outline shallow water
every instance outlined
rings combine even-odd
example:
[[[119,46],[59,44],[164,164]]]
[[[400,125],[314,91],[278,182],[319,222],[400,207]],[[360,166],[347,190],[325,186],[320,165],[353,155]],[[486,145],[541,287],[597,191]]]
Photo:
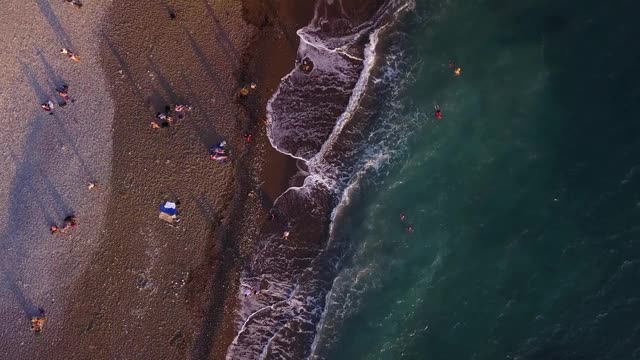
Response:
[[[404,95],[377,111],[377,124],[412,124],[412,131],[403,132],[410,146],[389,157],[394,163],[369,176],[337,218],[334,235],[351,245],[327,299],[327,310],[314,346],[318,359],[632,359],[640,356],[638,325],[640,292],[635,281],[640,273],[640,246],[638,241],[639,189],[637,104],[640,97],[638,74],[640,50],[632,45],[639,32],[632,17],[638,5],[629,1],[579,3],[524,0],[516,3],[496,0],[435,2],[418,0],[416,10],[395,32],[406,34],[391,41],[405,50],[381,52],[381,58],[402,57],[401,68],[412,80]],[[438,122],[432,114],[435,102],[443,108],[444,119]],[[462,68],[461,77],[452,76],[449,59]],[[384,83],[388,69],[374,79]],[[409,223],[416,229],[412,234],[404,230]],[[404,224],[399,217],[401,211],[408,217]]]

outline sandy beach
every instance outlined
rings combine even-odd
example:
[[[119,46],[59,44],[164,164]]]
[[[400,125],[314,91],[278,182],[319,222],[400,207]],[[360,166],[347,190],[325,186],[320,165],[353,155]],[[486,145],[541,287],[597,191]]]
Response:
[[[0,17],[7,23],[18,23],[9,36],[13,44],[2,54],[0,80],[5,90],[0,105],[9,115],[0,134],[3,150],[0,200],[7,210],[3,212],[1,302],[0,349],[12,358],[85,359],[131,358],[166,359],[222,359],[234,334],[233,321],[238,272],[275,197],[287,188],[296,163],[271,148],[264,132],[265,105],[284,74],[293,67],[297,45],[295,30],[309,22],[312,4],[300,5],[293,1],[237,1],[221,3],[206,0],[133,3],[117,0],[98,5],[87,1],[81,9],[64,2],[37,0],[35,4],[12,4]],[[152,129],[149,122],[168,104],[192,104],[193,110],[168,129]],[[158,219],[158,204],[165,200],[179,200],[182,221],[173,227]],[[75,102],[47,114],[38,105],[57,96],[54,89],[66,83]],[[233,161],[224,165],[208,159],[208,147],[223,140],[228,141]],[[48,227],[75,213],[80,226],[60,236],[49,234]],[[49,319],[41,336],[29,332],[28,319],[43,310]],[[78,53],[82,61],[76,63],[59,53],[64,46]],[[238,97],[239,89],[255,81],[257,88],[244,97]],[[97,180],[98,186],[90,191],[86,185]],[[243,134],[252,133],[251,143]]]
[[[101,243],[108,193],[105,185],[90,192],[87,187],[90,182],[109,183],[111,165],[113,105],[98,59],[100,30],[96,21],[104,15],[107,5],[89,6],[79,11],[71,5],[55,1],[38,0],[33,2],[11,2],[3,7],[0,19],[4,24],[13,24],[4,31],[5,46],[0,58],[0,108],[3,112],[0,145],[1,152],[0,201],[4,209],[1,216],[0,295],[0,350],[7,359],[29,358],[43,348],[60,341],[69,297],[75,281],[81,277]],[[73,213],[81,214],[81,226],[65,236],[51,236],[47,228],[54,224],[61,225],[64,218]],[[29,331],[28,318],[38,313],[42,307],[50,318],[46,338],[37,338]],[[69,94],[76,101],[63,108],[56,106],[51,116],[40,108],[41,102],[61,100],[54,88],[69,84]],[[64,46],[80,54],[81,62],[75,63],[59,52]]]

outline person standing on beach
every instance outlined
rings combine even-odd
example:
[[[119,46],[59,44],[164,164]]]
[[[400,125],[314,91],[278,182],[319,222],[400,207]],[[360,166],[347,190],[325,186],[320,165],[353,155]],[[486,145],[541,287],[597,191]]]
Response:
[[[77,8],[81,8],[83,4],[82,3],[80,0],[64,0],[64,1],[73,5],[77,7]]]
[[[72,60],[76,62],[79,62],[80,60],[78,56],[77,55],[66,48],[62,48],[60,52],[65,55],[66,55]]]
[[[47,102],[41,104],[41,106],[47,113],[48,111],[50,115],[54,115],[53,114],[54,103],[52,101],[48,100]]]
[[[68,94],[68,85],[64,85],[61,87],[56,89],[57,92],[59,96],[60,96],[63,98],[63,102],[59,105],[63,106],[65,106],[61,104],[65,104],[70,101],[70,102],[74,102],[73,101]]]

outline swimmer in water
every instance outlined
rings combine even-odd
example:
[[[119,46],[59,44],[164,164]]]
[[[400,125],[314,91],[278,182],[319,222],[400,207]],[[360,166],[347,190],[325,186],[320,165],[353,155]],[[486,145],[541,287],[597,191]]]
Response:
[[[406,231],[412,233],[414,231],[414,227],[412,225],[408,225],[406,228]]]
[[[435,109],[435,116],[437,120],[442,120],[443,118],[443,116],[440,108],[439,105],[436,104],[434,107]]]
[[[406,222],[406,216],[402,213],[400,213],[400,220],[404,222],[405,220]]]

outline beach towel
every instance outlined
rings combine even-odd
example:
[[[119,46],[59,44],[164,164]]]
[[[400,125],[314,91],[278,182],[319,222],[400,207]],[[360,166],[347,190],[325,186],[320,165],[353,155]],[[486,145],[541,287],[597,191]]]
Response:
[[[166,202],[160,206],[160,211],[172,216],[175,216],[177,213],[176,204],[173,202]]]

